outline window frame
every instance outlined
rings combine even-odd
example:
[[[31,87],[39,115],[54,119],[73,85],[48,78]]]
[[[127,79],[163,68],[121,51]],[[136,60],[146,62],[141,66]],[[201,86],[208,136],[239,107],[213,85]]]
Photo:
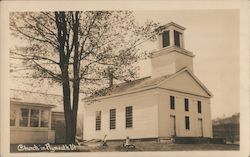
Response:
[[[133,106],[126,106],[125,109],[125,128],[133,128]],[[130,112],[132,113],[127,113]]]
[[[182,44],[181,41],[181,39],[182,33],[176,30],[174,30],[174,44],[175,46],[180,48]]]
[[[20,114],[19,121],[18,124],[19,122],[19,127],[24,127],[25,128],[30,127],[30,108],[21,107],[20,110]],[[24,121],[20,118],[23,118],[22,113],[22,110],[27,110],[28,112],[28,116],[25,116],[24,118],[27,118],[27,125],[21,125],[22,122],[20,121]]]
[[[202,102],[201,101],[197,101],[197,111],[198,113],[202,113]]]
[[[116,109],[114,108],[115,109],[110,109],[110,125],[109,126],[110,130],[112,130],[116,129]]]
[[[170,96],[170,108],[171,110],[175,110],[175,96]]]
[[[51,120],[50,115],[51,117],[51,112],[49,108],[33,106],[22,106],[18,107],[13,107],[16,108],[16,122],[14,126],[9,126],[15,128],[13,127],[24,128],[22,129],[26,128],[28,129],[28,128],[45,129],[49,129],[51,124]],[[37,111],[38,111],[36,119],[37,117],[38,121],[38,126],[34,126],[30,123],[32,123],[32,113],[31,115],[32,110]],[[41,114],[42,111],[44,111],[48,112],[47,121],[47,126],[41,126],[42,119]],[[24,118],[27,118],[27,126],[21,125],[22,117],[22,110],[27,110],[28,112],[28,116]]]
[[[30,109],[30,113],[29,117],[30,115],[29,119],[30,118],[29,122],[29,126],[31,127],[35,127],[36,128],[40,127],[40,120],[41,122],[40,113],[41,112],[40,109],[32,108]]]
[[[184,98],[184,109],[187,113],[189,110],[189,99],[188,98]]]
[[[94,112],[96,113],[95,118],[95,130],[97,131],[101,130],[101,119],[102,115],[101,117],[102,113],[103,112],[99,111]]]
[[[164,48],[170,46],[170,32],[171,31],[167,30],[163,32],[162,35],[162,48]]]
[[[190,130],[190,117],[189,116],[185,116],[185,128],[186,130]]]
[[[18,119],[18,115],[17,117],[18,111],[18,109],[14,107],[10,107],[10,119],[9,123],[10,127],[16,127],[18,122],[19,122]]]
[[[39,124],[40,128],[48,128],[49,127],[50,119],[50,114],[49,110],[41,109],[40,110],[40,123],[39,121],[40,125]],[[45,121],[46,121],[47,119],[47,126],[42,126],[43,123],[42,123],[44,120],[43,121],[42,112],[48,112],[48,115],[46,120]],[[46,122],[44,123],[45,125]]]

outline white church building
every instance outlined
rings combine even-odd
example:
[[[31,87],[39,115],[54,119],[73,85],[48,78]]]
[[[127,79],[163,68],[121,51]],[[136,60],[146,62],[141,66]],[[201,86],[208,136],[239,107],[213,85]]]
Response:
[[[152,76],[140,79],[127,83],[116,84],[107,95],[94,98],[98,100],[91,104],[85,104],[84,121],[84,136],[84,140],[101,139],[107,134],[107,140],[115,140],[124,139],[128,136],[132,139],[145,139],[149,138],[156,139],[169,139],[172,137],[212,137],[211,105],[210,102],[212,95],[202,82],[193,74],[193,62],[194,54],[184,49],[184,32],[185,28],[172,22],[161,27],[161,31],[158,37],[159,49],[151,54],[152,72]]]

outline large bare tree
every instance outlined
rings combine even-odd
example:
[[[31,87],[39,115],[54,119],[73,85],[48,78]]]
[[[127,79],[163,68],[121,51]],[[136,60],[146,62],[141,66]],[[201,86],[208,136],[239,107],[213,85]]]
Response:
[[[11,64],[11,71],[16,73],[19,77],[30,79],[34,81],[43,81],[47,80],[51,83],[56,83],[62,86],[63,101],[66,129],[66,143],[74,143],[76,134],[77,116],[79,100],[79,92],[90,94],[97,91],[101,88],[112,88],[114,81],[120,82],[134,80],[137,76],[137,68],[135,65],[139,60],[145,57],[146,53],[140,50],[141,44],[149,40],[154,40],[155,38],[157,24],[151,22],[147,22],[141,25],[134,18],[133,12],[129,11],[87,11],[83,12],[77,11],[71,12],[58,11],[54,12],[14,12],[10,14],[10,26],[11,32],[14,38],[18,38],[23,43],[10,50],[12,59],[22,60],[22,67]]]

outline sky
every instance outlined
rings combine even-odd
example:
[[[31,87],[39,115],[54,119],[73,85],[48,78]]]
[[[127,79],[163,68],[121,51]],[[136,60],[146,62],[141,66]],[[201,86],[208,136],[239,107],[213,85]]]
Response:
[[[174,22],[186,28],[184,36],[185,49],[194,53],[195,55],[193,62],[194,66],[194,73],[205,86],[212,92],[213,96],[211,100],[212,117],[213,119],[218,117],[229,116],[239,111],[239,36],[239,12],[232,10],[189,10],[183,11],[134,11],[137,22],[142,23],[149,19],[162,24],[166,24],[170,22]],[[151,74],[151,64],[149,59],[140,63],[141,69],[140,73],[142,78]],[[152,51],[157,49],[158,43],[154,42],[155,43],[148,43],[143,46],[147,51]],[[21,81],[11,84],[11,88],[23,88],[28,86]],[[47,92],[46,91],[52,91],[48,84],[48,86],[39,91]],[[56,93],[61,94],[61,88],[55,88]]]
[[[135,12],[136,19],[141,22],[147,20],[153,20],[162,24],[166,24],[170,22],[174,22],[186,28],[184,32],[184,37],[185,49],[194,53],[195,55],[193,62],[194,69],[194,73],[208,89],[212,92],[213,96],[211,100],[212,118],[227,116],[229,116],[239,111],[240,107],[239,96],[240,83],[239,60],[239,12],[235,10],[194,10],[180,11],[141,11]],[[146,76],[151,74],[151,65],[149,60],[148,60],[141,63],[141,75]],[[157,42],[144,47],[152,50],[153,45],[156,50],[157,48]]]

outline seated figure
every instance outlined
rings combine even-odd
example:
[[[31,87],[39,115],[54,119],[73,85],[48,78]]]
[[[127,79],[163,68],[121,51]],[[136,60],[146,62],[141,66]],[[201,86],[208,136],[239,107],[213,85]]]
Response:
[[[128,135],[126,138],[125,144],[124,142],[123,147],[127,148],[128,149],[134,149],[135,147],[135,145],[131,144],[130,143],[130,139]]]

